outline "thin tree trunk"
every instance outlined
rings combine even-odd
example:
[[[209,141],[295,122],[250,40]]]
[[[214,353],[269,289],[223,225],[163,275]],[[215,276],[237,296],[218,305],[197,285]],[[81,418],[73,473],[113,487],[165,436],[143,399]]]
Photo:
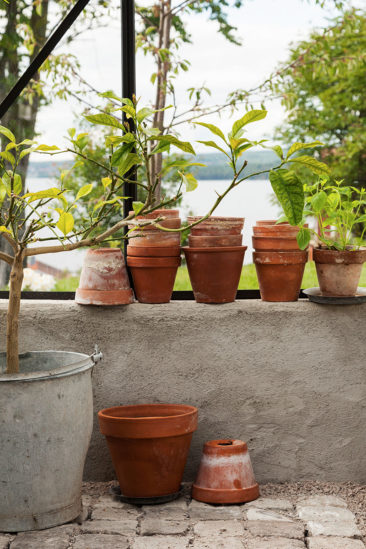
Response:
[[[10,286],[7,319],[7,333],[6,337],[7,347],[7,368],[6,373],[11,374],[19,372],[19,355],[18,342],[19,316],[22,284],[23,280],[23,268],[24,252],[20,250],[15,256],[10,276]]]

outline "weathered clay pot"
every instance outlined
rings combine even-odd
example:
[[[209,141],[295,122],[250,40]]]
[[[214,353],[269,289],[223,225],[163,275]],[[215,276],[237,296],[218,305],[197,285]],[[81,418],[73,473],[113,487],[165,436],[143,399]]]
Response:
[[[180,255],[180,250],[181,250],[180,246],[172,247],[155,247],[133,246],[129,245],[127,248],[127,255],[134,257],[176,257]]]
[[[138,216],[134,219],[156,219],[157,217],[174,218],[179,218],[179,210],[177,209],[166,209],[162,208],[160,209],[154,210],[153,212],[139,216]],[[131,211],[129,213],[130,215],[135,214],[133,213],[135,212]]]
[[[140,225],[140,219],[135,220],[137,221],[132,221],[128,226],[129,229],[136,227],[138,228],[133,232],[139,234],[143,234],[151,232],[164,232],[159,228],[153,225],[149,225],[143,226]],[[157,222],[162,227],[173,229],[177,229],[181,227],[181,218],[170,218]],[[147,219],[141,219],[141,221],[147,221]]]
[[[219,247],[228,246],[242,246],[242,234],[239,235],[210,236],[202,235],[203,236],[190,235],[188,238],[190,248],[191,247],[210,247],[221,246]]]
[[[180,256],[176,257],[137,257],[127,256],[127,263],[130,269],[134,284],[135,294],[139,302],[144,303],[166,303],[170,301],[173,290],[177,270],[181,262]]]
[[[81,273],[79,285],[75,295],[75,300],[78,304],[87,305],[115,305],[128,304],[133,302],[133,293],[130,286],[123,254],[121,250],[117,248],[99,248],[97,249],[89,249],[85,256]]]
[[[290,250],[295,251],[300,249],[297,242],[296,237],[274,236],[253,236],[252,238],[253,248],[257,251],[283,251]]]
[[[203,235],[210,236],[239,235],[240,235],[244,225],[244,218],[226,217],[211,216],[207,219],[191,229],[191,235],[199,236]],[[199,220],[201,216],[190,216],[187,220],[189,224]]]
[[[181,237],[180,232],[168,232],[160,231],[150,232],[144,231],[143,236],[134,236],[129,238],[129,244],[134,247],[171,247],[175,248],[180,246],[180,241]],[[140,231],[136,234],[142,234]],[[130,234],[135,234],[134,232]]]
[[[289,223],[287,222],[283,222],[279,223],[278,224],[276,220],[259,220],[256,222],[256,226],[277,225],[279,224],[282,225],[289,225]]]
[[[274,224],[270,225],[253,226],[253,232],[254,236],[277,236],[296,237],[299,231],[298,227],[287,224]]]
[[[323,295],[328,296],[354,296],[356,293],[363,265],[366,261],[366,249],[339,251],[315,248],[313,251],[313,257],[315,262],[320,289]]]
[[[216,247],[198,248],[182,247],[186,257],[188,270],[194,294],[195,300],[199,303],[225,303],[234,301],[239,283],[246,247],[244,246],[237,246],[233,247]]]
[[[298,299],[299,294],[304,271],[308,255],[307,251],[291,251],[287,252],[253,252],[253,259],[255,264],[260,290],[262,301],[277,301],[281,302],[294,301]]]
[[[192,497],[197,500],[208,503],[221,504],[230,504],[247,502],[255,500],[259,497],[259,487],[255,480],[254,474],[246,443],[239,440],[227,439],[229,440],[214,440],[205,443],[201,462],[196,480],[193,486]]]
[[[141,405],[119,406],[103,410],[98,413],[101,432],[105,435],[120,486],[123,495],[130,498],[150,498],[169,495],[179,492],[188,453],[193,433],[197,429],[198,408],[186,405],[160,404]]]

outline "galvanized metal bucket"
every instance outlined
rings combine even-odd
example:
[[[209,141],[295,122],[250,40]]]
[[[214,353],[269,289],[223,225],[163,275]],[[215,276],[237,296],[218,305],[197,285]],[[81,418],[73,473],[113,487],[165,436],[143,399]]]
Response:
[[[20,355],[20,374],[5,375],[5,353],[0,353],[0,531],[12,532],[43,529],[62,524],[76,518],[81,512],[81,487],[84,463],[92,432],[93,412],[91,373],[94,365],[103,356],[97,350],[92,356],[71,352],[53,351],[31,352]]]

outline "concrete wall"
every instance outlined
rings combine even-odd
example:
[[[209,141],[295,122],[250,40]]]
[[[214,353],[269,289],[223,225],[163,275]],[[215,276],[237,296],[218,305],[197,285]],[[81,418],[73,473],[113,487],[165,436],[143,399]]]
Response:
[[[186,475],[186,479],[193,479],[198,465],[202,445],[205,440],[223,437],[241,438],[248,442],[257,478],[260,482],[310,479],[366,482],[366,346],[365,342],[366,306],[322,306],[305,302],[273,304],[250,300],[219,306],[197,304],[193,302],[174,302],[164,305],[133,305],[115,308],[81,307],[72,302],[44,301],[23,301],[21,315],[21,350],[61,349],[91,353],[96,342],[106,357],[94,370],[95,411],[112,405],[151,402],[189,403],[199,407],[199,428],[194,437]],[[114,476],[106,446],[96,423],[85,471],[86,478],[92,480],[108,480]],[[4,345],[6,301],[0,302],[1,349]]]

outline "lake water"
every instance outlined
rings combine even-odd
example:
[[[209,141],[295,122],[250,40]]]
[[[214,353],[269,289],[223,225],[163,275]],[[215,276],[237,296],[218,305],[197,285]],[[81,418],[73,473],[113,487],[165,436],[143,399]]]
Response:
[[[245,217],[245,222],[243,234],[243,243],[248,247],[245,258],[245,263],[252,263],[252,247],[251,243],[252,227],[258,219],[273,219],[278,216],[279,208],[271,203],[272,190],[269,181],[261,180],[254,180],[244,182],[229,193],[215,211],[215,215],[241,217]],[[215,191],[222,193],[231,182],[218,180],[201,180],[196,190],[190,193],[186,193],[181,208],[181,217],[185,219],[188,214],[199,215],[205,215],[217,198]],[[61,270],[67,269],[71,272],[77,272],[81,268],[85,250],[76,250],[69,252],[54,254],[46,254],[39,256],[39,260]],[[55,184],[53,180],[42,178],[30,178],[27,182],[29,190],[33,192],[45,189]],[[42,233],[43,237],[47,234],[46,230]]]

